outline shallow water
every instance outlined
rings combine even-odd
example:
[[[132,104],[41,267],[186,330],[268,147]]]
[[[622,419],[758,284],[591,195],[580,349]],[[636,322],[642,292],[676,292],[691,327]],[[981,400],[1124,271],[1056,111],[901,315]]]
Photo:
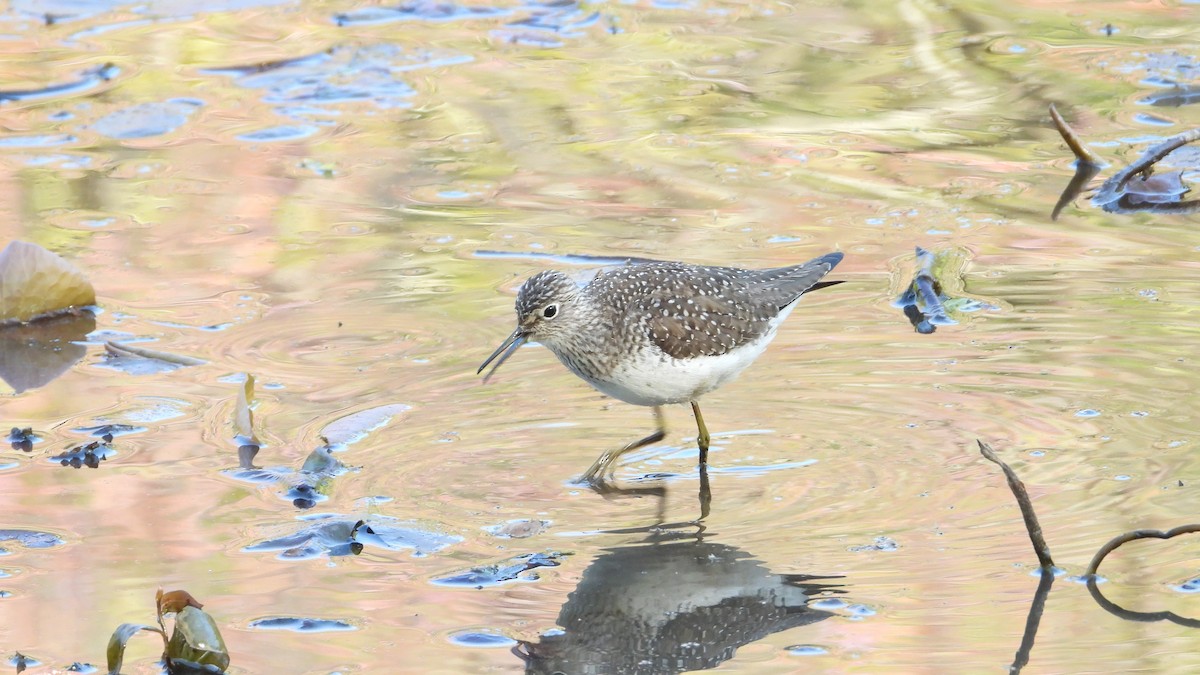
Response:
[[[637,650],[657,645],[643,671],[707,667],[744,672],[1000,672],[1013,662],[1036,586],[1036,561],[1003,475],[978,455],[975,439],[988,440],[1025,480],[1060,568],[1028,664],[1029,672],[1196,672],[1196,629],[1170,622],[1132,622],[1105,612],[1076,580],[1100,544],[1128,529],[1181,525],[1195,518],[1199,235],[1192,216],[1105,213],[1082,197],[1050,220],[1074,160],[1047,117],[1052,101],[1114,171],[1155,141],[1200,124],[1196,109],[1160,97],[1198,85],[1195,11],[1189,4],[925,3],[633,2],[361,5],[347,2],[12,2],[0,15],[0,231],[67,256],[93,280],[102,310],[52,381],[10,380],[0,423],[35,430],[33,451],[0,451],[0,654],[36,657],[45,673],[81,660],[102,666],[106,640],[120,622],[152,622],[154,589],[187,588],[219,622],[237,673],[521,672],[531,652],[533,665],[637,671]],[[666,499],[606,498],[571,483],[600,453],[651,431],[651,413],[595,394],[539,347],[523,348],[484,386],[474,369],[511,330],[514,290],[536,269],[586,270],[589,256],[658,258],[759,267],[797,263],[833,249],[847,253],[833,277],[849,282],[806,298],[756,365],[703,403],[712,433],[712,513],[699,528],[693,422],[684,406],[667,410],[668,438],[629,457],[617,474],[635,486],[666,485]],[[1103,564],[1105,596],[1131,609],[1195,616],[1196,541],[1185,537],[1126,545]],[[919,335],[894,303],[918,267],[914,246],[936,252],[952,323]],[[243,374],[256,377],[257,472],[240,468],[234,419]],[[109,338],[205,361],[174,369],[106,357]],[[56,456],[92,441],[99,425],[121,425],[97,468],[61,466]],[[124,672],[156,673],[157,638],[133,639]],[[340,466],[298,470],[327,439]]]

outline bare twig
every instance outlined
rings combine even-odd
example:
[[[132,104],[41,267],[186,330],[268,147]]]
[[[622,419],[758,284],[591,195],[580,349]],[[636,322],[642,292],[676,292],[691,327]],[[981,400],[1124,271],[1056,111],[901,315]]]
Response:
[[[1058,131],[1079,162],[1098,167],[1103,164],[1082,142],[1074,131],[1061,116],[1052,102],[1049,107],[1049,113]]]
[[[1108,542],[1097,552],[1088,566],[1085,576],[1094,577],[1097,573],[1099,566],[1106,556],[1124,544],[1135,540],[1148,538],[1169,539],[1179,535],[1200,532],[1200,524],[1180,525],[1165,532],[1159,530],[1141,529],[1127,532],[1114,538]]]
[[[160,361],[180,366],[188,366],[205,365],[206,361],[187,356],[168,353],[136,346],[126,343],[120,343],[113,341],[106,341],[104,345],[107,352],[113,356],[126,357],[134,357]]]
[[[1026,527],[1028,534],[1044,574],[1053,574],[1054,564],[1037,518],[1025,487],[1012,469],[1004,462],[997,457],[993,449],[981,440],[977,440],[981,452],[984,457],[1000,466],[1004,472],[1011,490],[1019,505]]]

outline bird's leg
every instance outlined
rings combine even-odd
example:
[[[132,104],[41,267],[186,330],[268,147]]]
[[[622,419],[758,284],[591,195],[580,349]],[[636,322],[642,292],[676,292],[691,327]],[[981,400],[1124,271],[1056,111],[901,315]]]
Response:
[[[699,494],[700,516],[697,520],[698,523],[703,520],[709,515],[711,506],[711,492],[706,464],[699,464]]]
[[[706,426],[699,407],[697,401],[692,401],[691,406],[694,414],[698,429],[697,441],[699,449],[699,463],[700,467],[706,467],[708,451],[710,443],[710,436]]]
[[[665,436],[666,430],[661,406],[654,406],[653,410],[655,415],[657,428],[655,432],[616,451],[605,451],[581,477],[578,482],[586,483],[596,487],[605,483],[611,476],[613,465],[623,454],[662,440]]]

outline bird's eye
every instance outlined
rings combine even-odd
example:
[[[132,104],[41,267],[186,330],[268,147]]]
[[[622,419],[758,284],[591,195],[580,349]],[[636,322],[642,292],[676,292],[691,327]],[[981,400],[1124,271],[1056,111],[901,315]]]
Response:
[[[557,315],[558,311],[558,304],[550,304],[543,308],[542,312],[542,316],[547,319],[552,319]]]

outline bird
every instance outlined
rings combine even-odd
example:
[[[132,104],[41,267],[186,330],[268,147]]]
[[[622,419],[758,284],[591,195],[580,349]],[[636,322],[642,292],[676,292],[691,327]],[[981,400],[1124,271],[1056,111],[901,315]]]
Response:
[[[690,403],[698,429],[699,466],[704,470],[711,438],[698,403],[700,397],[730,382],[761,355],[804,294],[843,282],[822,280],[844,257],[835,251],[797,265],[766,269],[698,265],[669,261],[638,262],[602,269],[583,286],[562,271],[542,270],[525,281],[518,291],[516,302],[517,327],[478,368],[477,375],[494,362],[484,382],[525,342],[537,342],[546,347],[571,371],[600,392],[624,402],[653,408],[656,431],[615,451],[604,452],[578,480],[593,486],[609,484],[617,459],[629,452],[664,439],[666,431],[662,408],[668,404]]]

